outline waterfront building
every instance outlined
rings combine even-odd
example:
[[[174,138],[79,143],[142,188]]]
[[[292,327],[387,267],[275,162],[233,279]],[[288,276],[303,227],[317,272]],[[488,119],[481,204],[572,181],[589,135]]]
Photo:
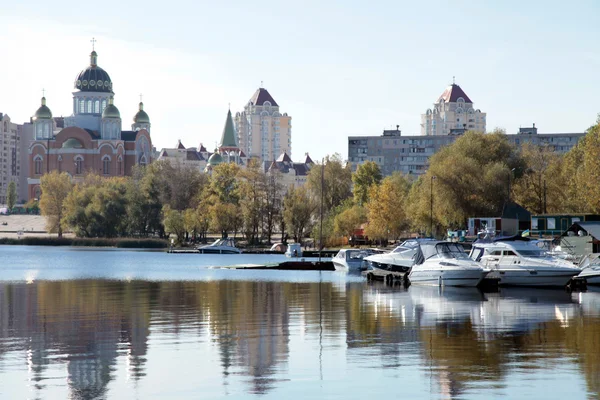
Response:
[[[313,161],[307,152],[302,162],[293,162],[289,155],[284,152],[274,161],[264,163],[266,173],[272,175],[277,174],[279,181],[285,189],[286,191],[292,187],[296,188],[302,186],[306,183],[308,174],[314,165]]]
[[[78,74],[74,82],[73,101],[73,114],[59,121],[65,127],[58,129],[50,109],[46,104],[46,98],[42,97],[41,104],[32,119],[34,136],[28,150],[29,157],[28,192],[29,198],[39,198],[41,193],[40,186],[40,179],[43,174],[53,171],[67,172],[76,181],[80,181],[86,173],[96,173],[105,177],[130,175],[135,165],[146,165],[153,161],[154,155],[150,134],[150,119],[144,108],[144,104],[140,101],[138,111],[133,118],[131,130],[123,130],[120,113],[114,102],[113,83],[108,73],[98,65],[98,54],[93,50],[90,55],[90,64]]]
[[[291,141],[291,117],[286,113],[281,114],[279,105],[265,88],[260,87],[254,94],[245,106],[244,111],[236,113],[235,120],[239,148],[250,157],[259,159],[261,162],[273,160],[284,152],[291,156],[292,152]]]
[[[510,142],[517,146],[521,146],[522,144],[529,143],[536,145],[547,146],[554,151],[562,154],[567,152],[573,148],[585,135],[585,132],[571,133],[538,133],[538,129],[534,123],[532,127],[520,128],[518,134],[508,134],[507,137]]]
[[[461,134],[468,130],[472,130],[486,133],[486,113],[474,108],[471,100],[458,84],[451,83],[438,98],[432,109],[428,109],[425,113],[421,115],[421,135],[438,135]]]
[[[8,187],[10,182],[15,182],[18,195],[21,183],[19,179],[21,172],[21,138],[19,134],[19,125],[13,123],[7,114],[0,113],[0,204],[7,204],[7,199]]]
[[[208,158],[210,155],[202,143],[196,148],[193,147],[187,148],[182,144],[181,140],[179,140],[174,148],[163,148],[160,152],[157,160],[169,161],[173,165],[179,165],[193,168],[203,172],[206,167]]]

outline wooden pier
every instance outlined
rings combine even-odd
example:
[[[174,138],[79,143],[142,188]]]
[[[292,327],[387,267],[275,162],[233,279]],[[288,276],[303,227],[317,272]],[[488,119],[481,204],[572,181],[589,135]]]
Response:
[[[217,268],[243,270],[275,270],[298,271],[334,271],[335,269],[331,261],[304,261],[286,261],[281,263],[267,264],[245,264],[222,267],[214,267]]]

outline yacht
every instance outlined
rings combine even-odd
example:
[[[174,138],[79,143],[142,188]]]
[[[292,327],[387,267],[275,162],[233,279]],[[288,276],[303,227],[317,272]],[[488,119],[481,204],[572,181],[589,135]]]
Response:
[[[408,276],[411,284],[437,285],[440,286],[463,286],[474,287],[479,285],[485,276],[489,273],[489,269],[483,268],[482,265],[471,259],[460,244],[443,241],[428,241],[419,244],[414,263]]]
[[[336,256],[332,260],[334,266],[337,271],[341,271],[354,272],[361,271],[367,269],[367,263],[363,260],[367,257],[375,254],[375,250],[367,249],[340,249]]]
[[[398,272],[407,273],[414,262],[414,257],[420,243],[432,241],[434,239],[410,239],[405,241],[388,253],[371,255],[363,259],[367,262],[368,267],[387,272]]]
[[[230,238],[222,238],[208,245],[204,245],[197,248],[198,252],[205,254],[240,254],[241,250],[236,247],[234,239]]]
[[[572,262],[550,255],[544,250],[524,239],[516,240],[500,240],[487,243],[474,243],[470,255],[473,260],[480,262],[482,266],[491,270],[488,277],[499,279],[498,285],[533,286],[565,286],[572,278],[580,273],[581,269],[576,267]]]
[[[585,257],[582,261],[580,265],[581,269],[581,273],[575,278],[585,280],[586,283],[592,285],[600,285],[600,254],[594,253]]]

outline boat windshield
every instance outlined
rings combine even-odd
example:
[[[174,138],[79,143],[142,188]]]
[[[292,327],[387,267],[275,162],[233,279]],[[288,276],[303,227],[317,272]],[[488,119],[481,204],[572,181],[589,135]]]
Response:
[[[415,240],[407,240],[402,243],[391,252],[392,253],[400,253],[409,250],[413,250],[418,247],[418,242]]]
[[[228,246],[235,247],[233,242],[231,238],[221,238],[223,239],[219,239],[212,243],[210,246]]]
[[[361,260],[370,254],[366,251],[360,250],[352,250],[346,252],[346,259],[349,260]]]
[[[463,247],[460,245],[452,243],[441,243],[436,245],[436,249],[440,257],[444,258],[463,259],[467,259],[469,258]]]
[[[530,249],[526,250],[518,250],[517,252],[521,255],[525,257],[542,258],[547,257],[548,255],[547,251],[536,249]]]

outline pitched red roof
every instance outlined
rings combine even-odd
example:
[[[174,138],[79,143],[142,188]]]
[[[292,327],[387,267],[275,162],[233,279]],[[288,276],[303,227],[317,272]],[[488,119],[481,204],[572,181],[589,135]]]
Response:
[[[455,84],[450,84],[452,85],[448,86],[438,99],[437,102],[442,99],[446,102],[456,102],[458,98],[462,97],[466,103],[473,103],[463,90],[459,86]]]
[[[254,105],[258,105],[262,106],[266,100],[270,102],[272,106],[278,106],[278,105],[273,98],[266,89],[263,88],[259,88],[254,94],[250,100],[250,102]]]

